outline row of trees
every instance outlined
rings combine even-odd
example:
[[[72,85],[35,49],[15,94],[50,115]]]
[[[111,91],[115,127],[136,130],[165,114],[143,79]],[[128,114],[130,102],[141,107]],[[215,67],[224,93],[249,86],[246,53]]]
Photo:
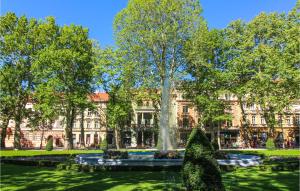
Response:
[[[34,128],[41,128],[42,130],[49,127],[58,115],[64,116],[66,125],[65,131],[66,141],[66,148],[73,148],[72,128],[76,112],[87,104],[87,94],[93,91],[93,69],[95,64],[94,57],[93,43],[88,37],[88,30],[80,26],[73,25],[60,27],[55,22],[54,18],[50,17],[43,21],[38,21],[34,19],[28,19],[24,16],[18,17],[12,13],[8,13],[0,18],[0,50],[1,54],[0,69],[0,114],[2,123],[1,130],[1,147],[5,147],[6,130],[10,119],[15,120],[14,141],[14,148],[21,148],[20,140],[21,134],[20,125],[25,118],[29,119]],[[34,102],[34,109],[30,110],[25,107],[28,102]]]
[[[227,92],[237,95],[243,115],[241,120],[244,140],[249,140],[248,125],[242,103],[257,103],[261,107],[272,137],[276,123],[275,114],[283,112],[283,108],[299,97],[299,35],[299,3],[288,14],[262,13],[247,24],[239,20],[231,23],[227,28],[220,30],[210,30],[201,15],[202,10],[198,0],[129,0],[127,7],[117,14],[114,24],[116,47],[102,49],[88,37],[88,29],[73,25],[60,27],[56,24],[54,18],[49,17],[43,22],[9,13],[0,18],[0,90],[1,146],[5,144],[4,140],[9,119],[13,119],[16,123],[14,144],[16,148],[20,148],[20,126],[23,118],[29,118],[34,126],[45,130],[58,115],[65,117],[66,148],[73,148],[72,131],[75,116],[87,107],[94,108],[87,100],[87,95],[94,92],[95,88],[101,86],[110,96],[107,113],[109,127],[114,128],[117,146],[119,142],[118,134],[130,117],[132,101],[142,99],[152,100],[158,114],[159,108],[167,115],[161,117],[160,123],[169,124],[170,96],[172,89],[182,87],[194,102],[201,114],[201,124],[220,124],[232,117],[226,111],[229,105],[218,97]],[[34,110],[25,109],[29,100],[34,102]],[[84,144],[82,114],[82,139]]]
[[[231,23],[225,29],[219,30],[209,30],[205,22],[186,45],[186,55],[188,59],[188,71],[192,75],[192,79],[187,83],[186,87],[202,114],[201,120],[203,124],[212,123],[219,124],[232,118],[226,111],[230,106],[226,101],[219,99],[221,94],[227,93],[231,93],[237,97],[242,114],[241,123],[241,134],[247,146],[251,138],[249,130],[249,126],[244,109],[243,104],[248,104],[254,103],[260,106],[264,118],[269,129],[269,137],[274,138],[274,129],[277,122],[275,114],[283,114],[285,108],[295,101],[299,99],[300,95],[300,43],[299,39],[300,29],[299,25],[300,17],[299,12],[300,4],[299,1],[295,8],[286,14],[270,13],[271,14],[261,13],[248,23],[238,20]]]

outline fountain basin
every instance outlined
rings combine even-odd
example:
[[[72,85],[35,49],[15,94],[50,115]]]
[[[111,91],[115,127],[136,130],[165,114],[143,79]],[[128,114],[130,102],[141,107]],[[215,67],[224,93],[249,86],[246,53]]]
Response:
[[[129,166],[136,167],[136,166],[143,167],[141,166],[150,167],[159,167],[157,166],[166,167],[174,166],[178,167],[182,166],[183,159],[154,159],[153,156],[154,152],[129,152],[129,159],[104,159],[102,154],[87,154],[77,155],[75,161],[80,164],[86,165],[107,166]],[[255,166],[261,164],[261,157],[253,155],[233,154],[228,154],[228,159],[218,159],[217,162],[221,165],[230,165],[246,167],[249,166]],[[181,154],[184,155],[183,151]]]

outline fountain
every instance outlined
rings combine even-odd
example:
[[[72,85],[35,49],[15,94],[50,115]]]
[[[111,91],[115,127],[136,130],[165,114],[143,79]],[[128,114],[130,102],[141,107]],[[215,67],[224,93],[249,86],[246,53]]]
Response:
[[[166,75],[166,76],[163,81],[162,92],[161,106],[160,119],[160,133],[159,133],[161,144],[160,149],[163,151],[172,150],[173,148],[172,144],[171,144],[169,128],[170,107],[170,82],[169,75]]]
[[[84,154],[76,156],[76,162],[83,165],[91,165],[107,167],[127,167],[125,168],[139,167],[145,171],[145,167],[166,167],[174,169],[175,168],[180,169],[183,161],[184,154],[184,150],[178,151],[174,151],[175,140],[171,139],[175,137],[173,130],[170,125],[170,118],[171,114],[170,105],[171,105],[170,92],[171,88],[169,71],[166,66],[166,75],[163,81],[161,92],[162,94],[161,104],[160,121],[159,144],[158,145],[159,150],[155,152],[154,151],[136,152],[129,152],[123,153],[119,151],[112,151],[111,153],[107,152],[106,154],[98,153],[100,154]],[[227,158],[217,160],[220,165],[235,165],[244,166],[259,165],[260,161],[260,157],[248,155],[232,155],[228,154]]]

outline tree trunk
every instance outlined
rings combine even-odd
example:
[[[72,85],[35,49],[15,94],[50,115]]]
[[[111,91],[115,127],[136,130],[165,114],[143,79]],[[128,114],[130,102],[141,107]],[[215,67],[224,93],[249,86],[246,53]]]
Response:
[[[220,137],[220,125],[218,122],[217,133],[217,140],[219,149],[221,150],[221,146]]]
[[[45,128],[45,124],[43,124],[42,132],[40,144],[40,149],[42,149],[43,145],[44,134]]]
[[[72,131],[74,120],[75,113],[75,109],[73,107],[68,109],[67,108],[66,123],[65,132],[66,138],[65,149],[68,149],[69,150],[74,148],[73,141],[73,135]]]
[[[22,120],[20,114],[17,114],[15,117],[15,125],[14,140],[14,148],[17,149],[21,149],[21,128],[20,130],[21,120]]]
[[[243,105],[242,98],[240,97],[238,97],[238,102],[241,110],[242,118],[240,121],[241,123],[241,137],[242,137],[246,148],[249,148],[250,146],[249,128],[249,126],[247,120],[245,111]]]
[[[119,150],[120,149],[119,138],[117,126],[115,126],[114,131],[115,137],[115,141],[116,149]]]
[[[5,141],[7,133],[7,129],[9,122],[9,117],[5,117],[3,121],[1,135],[1,141],[0,148],[5,148]]]
[[[80,127],[80,144],[83,149],[85,146],[84,131],[84,109],[81,109],[80,113],[81,112]]]

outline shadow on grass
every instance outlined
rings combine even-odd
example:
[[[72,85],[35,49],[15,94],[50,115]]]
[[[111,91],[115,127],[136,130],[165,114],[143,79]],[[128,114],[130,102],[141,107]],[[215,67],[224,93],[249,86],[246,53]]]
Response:
[[[83,190],[87,190],[91,191],[96,190],[148,190],[182,190],[181,185],[181,179],[178,172],[149,172],[141,171],[119,172],[107,172],[85,173],[69,171],[59,171],[55,169],[49,168],[28,167],[24,166],[9,165],[1,165],[2,180],[2,185],[3,191],[8,190],[28,190],[32,191],[37,190],[65,190],[70,191]]]
[[[37,190],[65,190],[69,191],[86,190],[90,191],[97,190],[120,190],[124,191],[129,190],[137,191],[142,190],[148,191],[153,190],[183,190],[181,182],[181,176],[179,172],[164,171],[160,172],[138,171],[114,172],[106,172],[84,173],[64,170],[60,171],[53,168],[43,168],[24,166],[1,164],[1,191],[26,190],[34,191]],[[268,190],[276,191],[277,190],[299,190],[299,170],[290,172],[291,171],[286,171],[274,172],[265,170],[261,170],[257,167],[251,167],[247,168],[239,168],[235,171],[226,173],[223,173],[223,181],[227,191],[232,190],[245,190],[249,191]]]
[[[257,167],[250,167],[248,168],[239,168],[237,171],[225,173],[223,175],[223,180],[227,190],[243,190],[252,191],[269,190],[273,191],[280,190],[284,190],[288,191],[295,190],[299,190],[299,170],[295,171],[275,171],[261,170]]]

